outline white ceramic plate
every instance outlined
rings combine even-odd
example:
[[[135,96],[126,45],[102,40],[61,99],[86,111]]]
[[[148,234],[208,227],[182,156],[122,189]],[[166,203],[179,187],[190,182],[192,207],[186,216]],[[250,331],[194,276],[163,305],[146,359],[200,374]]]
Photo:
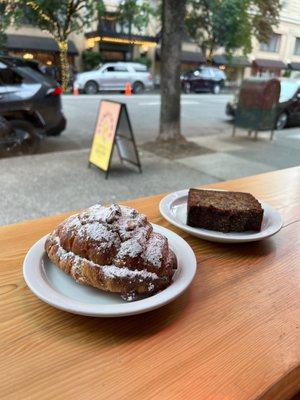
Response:
[[[153,296],[132,302],[123,301],[120,296],[112,294],[87,286],[76,283],[74,279],[64,273],[50,261],[44,250],[44,246],[47,236],[43,237],[33,245],[26,255],[23,265],[23,273],[25,281],[33,293],[39,298],[52,306],[72,313],[91,316],[104,317],[114,317],[138,314],[158,308],[170,302],[184,292],[191,283],[195,275],[196,269],[196,258],[190,246],[179,236],[173,232],[165,228],[153,224],[154,231],[165,235],[168,239],[170,247],[177,256],[178,264],[178,268],[173,277],[173,281],[169,287]]]
[[[187,216],[187,204],[188,190],[181,190],[168,195],[162,199],[159,206],[160,212],[165,219],[175,226],[195,236],[209,241],[218,242],[226,242],[230,243],[237,242],[246,242],[257,241],[273,235],[281,229],[283,222],[280,213],[275,209],[266,203],[260,202],[264,210],[264,214],[261,231],[259,232],[250,231],[246,232],[233,232],[225,233],[199,228],[190,227],[186,224]]]

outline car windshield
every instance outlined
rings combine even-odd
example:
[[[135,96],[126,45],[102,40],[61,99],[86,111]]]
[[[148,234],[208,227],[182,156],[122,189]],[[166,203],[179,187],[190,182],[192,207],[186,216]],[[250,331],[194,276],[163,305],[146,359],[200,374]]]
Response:
[[[282,81],[281,84],[281,88],[279,101],[280,103],[285,102],[291,99],[295,94],[298,89],[298,84],[294,82]]]

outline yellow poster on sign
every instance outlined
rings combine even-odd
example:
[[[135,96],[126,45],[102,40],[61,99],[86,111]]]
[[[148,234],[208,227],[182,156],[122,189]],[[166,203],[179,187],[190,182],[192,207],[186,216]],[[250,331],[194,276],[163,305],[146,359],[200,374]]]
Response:
[[[97,121],[93,140],[89,160],[93,164],[105,171],[109,170],[108,169],[110,160],[113,149],[114,140],[115,136],[121,108],[121,104],[113,102],[103,100],[101,102]]]

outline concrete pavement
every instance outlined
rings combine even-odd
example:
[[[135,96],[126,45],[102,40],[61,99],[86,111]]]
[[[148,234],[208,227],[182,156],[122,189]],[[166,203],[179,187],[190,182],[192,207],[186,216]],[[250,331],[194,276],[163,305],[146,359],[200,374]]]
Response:
[[[217,179],[192,169],[148,153],[141,153],[143,173],[139,173],[132,167],[122,167],[117,158],[113,162],[113,168],[107,181],[103,172],[96,168],[87,168],[89,150],[73,150],[62,153],[58,152],[32,156],[10,158],[0,160],[0,173],[1,200],[0,225],[56,214],[65,211],[87,207],[98,202],[116,202],[128,199],[177,190],[183,187],[194,186],[216,181]]]
[[[276,132],[274,141],[269,141],[269,133],[260,133],[257,141],[248,137],[246,131],[238,131],[238,135],[233,138],[228,134],[211,135],[207,137],[192,138],[196,143],[209,149],[215,152],[194,157],[185,158],[177,161],[181,164],[210,175],[220,180],[228,180],[266,172],[295,166],[300,164],[300,128],[294,128]]]

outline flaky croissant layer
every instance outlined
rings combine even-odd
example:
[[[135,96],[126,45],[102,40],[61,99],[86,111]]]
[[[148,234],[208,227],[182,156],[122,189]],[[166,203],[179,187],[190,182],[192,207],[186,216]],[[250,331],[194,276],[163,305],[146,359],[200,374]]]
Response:
[[[71,275],[77,282],[89,285],[103,290],[122,294],[131,299],[135,294],[150,295],[167,287],[171,282],[174,271],[177,267],[177,260],[175,255],[169,247],[167,238],[160,234],[153,231],[152,225],[148,221],[145,215],[138,213],[135,209],[115,204],[108,207],[97,204],[63,221],[48,237],[45,245],[45,249],[51,261],[66,273]]]

